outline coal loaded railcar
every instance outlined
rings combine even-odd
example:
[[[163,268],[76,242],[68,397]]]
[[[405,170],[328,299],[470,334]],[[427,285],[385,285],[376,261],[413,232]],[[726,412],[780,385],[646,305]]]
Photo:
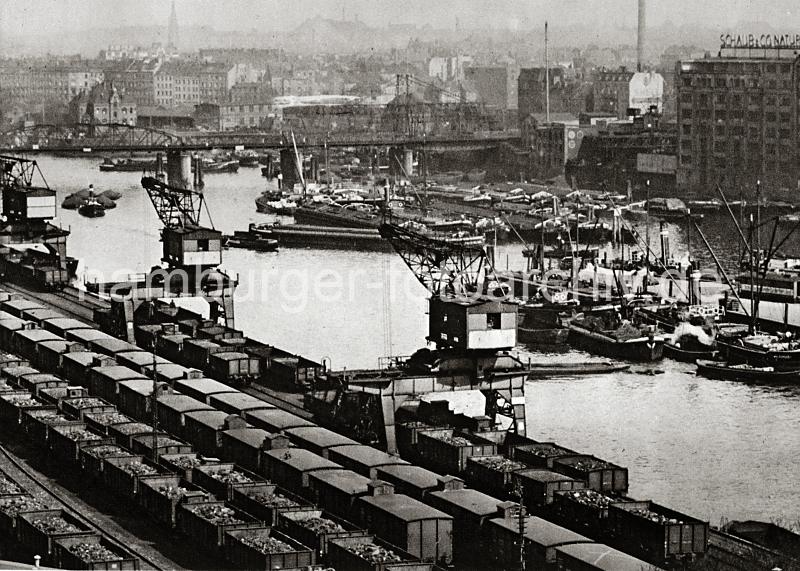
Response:
[[[151,456],[160,455],[177,468],[203,463],[190,446],[201,441],[241,464],[250,464],[254,473],[264,475],[285,489],[247,496],[276,523],[279,513],[312,508],[308,500],[327,504],[328,513],[368,528],[379,536],[400,543],[403,550],[420,557],[445,563],[453,558],[453,541],[457,552],[468,552],[469,546],[486,545],[488,521],[497,518],[497,506],[500,500],[473,490],[457,489],[458,479],[442,477],[433,490],[432,471],[423,468],[412,473],[404,461],[322,431],[312,423],[219,383],[185,377],[185,367],[166,362],[148,372],[143,354],[90,329],[66,329],[65,334],[95,351],[62,355],[60,368],[97,391],[100,385],[88,381],[89,372],[98,365],[96,359],[130,355],[147,375],[165,369],[169,383],[158,383],[161,422],[170,428],[157,434],[156,450],[152,449],[152,379],[109,379],[115,390],[103,389],[110,402],[119,406],[119,412],[74,409],[71,413],[84,418],[85,425],[64,424],[55,412],[53,430],[79,433],[90,432],[99,437],[99,445],[92,446],[93,437],[79,438],[68,453],[96,469],[97,460],[87,450],[108,450],[110,474],[102,477],[121,479],[119,466],[149,466]],[[429,442],[427,458],[441,466],[452,466],[477,486],[490,489],[495,481],[506,487],[508,479],[536,472],[533,485],[543,485],[545,499],[552,495],[558,507],[559,494],[569,493],[549,487],[549,482],[581,482],[614,495],[613,500],[619,503],[627,486],[627,472],[613,464],[547,443],[521,442],[510,451],[516,459],[511,470],[498,469],[496,450],[471,433],[461,442],[461,433],[441,432],[422,439]],[[1,416],[20,422],[22,417],[50,419],[53,407],[25,394],[14,394],[10,384],[11,396],[0,397]],[[0,348],[13,347],[16,333],[36,329],[36,323],[0,315]],[[631,525],[618,518],[610,526],[607,507],[602,525],[609,541],[619,544]],[[394,490],[391,484],[371,479],[384,474],[423,500],[423,504]],[[56,403],[69,400],[61,385],[40,390]],[[692,555],[705,548],[701,529],[693,535]],[[128,463],[119,459],[119,446],[138,451]],[[662,554],[646,550],[647,545],[628,546],[654,560]],[[433,512],[446,516],[422,517],[425,503],[438,507]],[[229,423],[231,413],[251,421],[250,426]],[[4,375],[15,379],[43,373],[36,370]],[[120,422],[120,411],[144,422]],[[149,476],[164,475],[164,468],[145,468]],[[192,395],[182,395],[171,386],[180,383]],[[557,470],[562,476],[544,477],[537,473]],[[689,542],[680,540],[681,555],[687,554]],[[441,532],[452,535],[449,546],[442,541]],[[130,484],[135,490],[146,477],[139,477]],[[289,448],[289,441],[314,449]],[[486,470],[469,469],[471,465],[483,464]],[[41,338],[41,345],[58,340]],[[59,319],[41,311],[37,315]],[[420,430],[418,437],[428,432],[429,427]],[[226,337],[215,341],[223,347]],[[417,540],[415,529],[425,536]],[[415,515],[409,507],[421,508]],[[240,490],[233,491],[242,502]],[[554,562],[549,550],[547,562]]]

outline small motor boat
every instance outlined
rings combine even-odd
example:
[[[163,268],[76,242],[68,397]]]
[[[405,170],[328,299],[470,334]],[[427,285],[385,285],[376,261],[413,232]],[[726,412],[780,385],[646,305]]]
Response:
[[[92,218],[101,217],[105,215],[105,208],[97,199],[91,189],[88,196],[85,200],[78,208],[78,213],[85,217]]]

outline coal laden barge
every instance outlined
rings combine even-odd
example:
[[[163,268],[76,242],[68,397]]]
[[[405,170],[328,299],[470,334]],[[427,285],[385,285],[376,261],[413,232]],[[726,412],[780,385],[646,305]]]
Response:
[[[59,289],[71,283],[75,277],[78,260],[67,256],[67,240],[70,232],[51,223],[57,214],[55,191],[49,188],[35,160],[0,155],[0,187],[5,221],[0,226],[0,274],[7,280],[32,286],[38,289]]]
[[[294,224],[287,225],[279,224],[266,224],[250,223],[248,233],[257,240],[262,239],[275,239],[280,246],[295,247],[303,247],[312,246],[320,248],[391,251],[391,245],[382,238],[377,230],[372,228],[350,228],[338,226],[325,226]]]
[[[519,520],[498,489],[505,481],[523,479],[530,487],[525,500],[535,517],[525,517],[528,563],[559,563],[564,570],[646,568],[645,563],[594,541],[591,534],[607,534],[612,542],[611,530],[646,524],[630,511],[634,522],[611,527],[603,502],[618,504],[624,496],[600,497],[597,511],[573,492],[552,493],[557,489],[596,487],[605,495],[628,484],[625,469],[595,459],[586,464],[566,457],[576,453],[551,444],[524,439],[493,444],[491,431],[463,432],[425,434],[433,425],[448,421],[420,410],[420,419],[403,427],[420,444],[418,453],[438,463],[467,462],[463,476],[475,489],[462,488],[461,480],[418,467],[320,427],[216,381],[199,378],[188,368],[171,383],[160,382],[157,412],[160,428],[157,463],[149,460],[152,440],[151,413],[149,409],[153,355],[73,320],[61,317],[35,318],[42,308],[20,299],[0,304],[0,348],[17,351],[38,369],[20,369],[21,358],[5,356],[2,374],[9,388],[24,385],[29,389],[0,397],[0,416],[35,437],[59,433],[59,423],[82,416],[83,422],[71,421],[82,437],[48,441],[53,453],[69,457],[64,466],[82,466],[87,479],[109,487],[141,511],[197,540],[199,547],[232,557],[245,553],[263,558],[239,540],[249,534],[265,538],[264,523],[273,525],[275,535],[294,547],[291,557],[306,553],[337,568],[370,568],[353,551],[391,549],[400,561],[454,557],[454,565],[473,565],[489,553],[495,569],[507,566],[498,560],[509,556]],[[343,530],[332,532],[301,530],[306,513],[341,522]],[[511,458],[489,457],[479,468],[472,452],[481,444],[484,452],[505,451]],[[691,529],[700,547],[706,525],[681,515]],[[67,399],[67,385],[79,386],[93,398]],[[568,518],[562,525],[587,528],[586,532],[569,530],[539,516]],[[210,512],[228,514],[237,521],[203,519]],[[603,551],[613,567],[588,563]],[[161,360],[159,369],[175,376],[177,366]],[[198,459],[197,453],[222,459],[223,465]],[[674,524],[652,523],[654,529],[677,529]],[[689,544],[668,543],[673,551],[689,549]],[[232,476],[218,479],[206,477],[215,470]],[[584,470],[582,479],[567,475],[568,470]],[[664,507],[647,504],[647,509],[664,515]],[[293,544],[302,535],[310,550]],[[39,418],[47,408],[56,418]],[[652,549],[660,550],[663,542],[654,540]],[[553,537],[576,539],[564,544]],[[285,449],[286,441],[301,448]],[[415,568],[432,569],[432,562]],[[573,516],[584,508],[582,520]],[[783,561],[772,552],[773,562]],[[370,480],[377,475],[384,483]]]

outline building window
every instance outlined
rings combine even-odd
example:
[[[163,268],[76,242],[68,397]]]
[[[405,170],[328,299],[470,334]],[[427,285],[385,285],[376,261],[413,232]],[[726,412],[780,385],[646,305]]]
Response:
[[[493,330],[497,330],[501,329],[501,313],[487,313],[487,329]]]
[[[777,116],[775,112],[767,112],[765,115],[765,120],[768,122],[774,122],[777,120]]]

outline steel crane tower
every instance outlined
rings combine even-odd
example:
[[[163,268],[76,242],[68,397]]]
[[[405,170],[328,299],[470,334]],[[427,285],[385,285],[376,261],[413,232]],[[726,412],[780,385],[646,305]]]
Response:
[[[133,343],[134,312],[144,303],[156,299],[186,297],[203,298],[210,304],[210,319],[232,328],[234,324],[233,294],[238,281],[219,269],[222,259],[222,233],[214,228],[209,215],[209,226],[203,226],[201,219],[202,211],[207,209],[203,193],[189,183],[189,161],[176,150],[168,153],[168,183],[159,171],[153,176],[143,176],[141,183],[147,193],[162,224],[161,239],[163,246],[162,267],[154,267],[145,276],[135,276],[124,282],[97,284],[87,284],[87,288],[112,296],[112,308],[107,316],[98,315],[98,321],[110,332]]]

